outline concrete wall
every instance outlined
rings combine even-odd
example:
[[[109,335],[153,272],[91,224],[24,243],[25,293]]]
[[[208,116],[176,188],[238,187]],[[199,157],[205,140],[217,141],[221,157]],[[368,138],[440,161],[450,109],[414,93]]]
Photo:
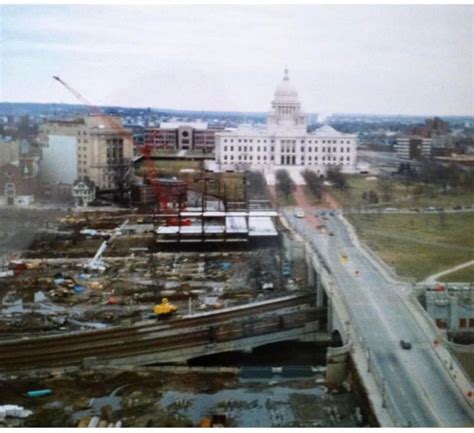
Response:
[[[49,135],[49,143],[42,148],[43,158],[41,162],[41,166],[42,180],[54,184],[60,182],[72,185],[78,176],[77,151],[77,140],[75,136],[57,135]]]

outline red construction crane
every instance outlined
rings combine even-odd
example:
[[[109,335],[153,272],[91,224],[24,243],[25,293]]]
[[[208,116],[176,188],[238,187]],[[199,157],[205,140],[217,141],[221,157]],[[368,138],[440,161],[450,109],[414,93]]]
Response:
[[[148,180],[154,189],[156,202],[160,204],[160,212],[169,215],[165,218],[168,225],[190,225],[191,221],[188,219],[180,219],[175,216],[175,211],[169,207],[167,198],[163,193],[160,186],[159,178],[152,160],[152,147],[148,145],[141,146],[141,153],[144,158],[148,177]],[[106,114],[100,109],[85,98],[77,91],[58,76],[53,76],[53,79],[57,81],[62,85],[89,109],[94,115],[102,118],[109,127],[118,131],[123,136],[129,139],[133,142],[133,135],[112,117]],[[186,207],[186,203],[180,204],[179,212],[183,211]]]

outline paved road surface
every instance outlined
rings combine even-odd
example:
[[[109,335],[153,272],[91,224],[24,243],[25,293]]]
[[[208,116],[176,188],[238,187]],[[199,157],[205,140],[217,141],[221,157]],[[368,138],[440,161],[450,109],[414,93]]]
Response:
[[[327,228],[326,233],[315,228],[315,224],[308,215],[310,209],[306,208],[307,219],[296,218],[292,210],[286,210],[285,215],[290,224],[305,238],[314,244],[329,265],[353,317],[353,325],[357,331],[358,337],[362,336],[369,349],[372,368],[379,369],[380,376],[385,377],[387,397],[392,402],[401,424],[407,426],[468,426],[474,424],[474,412],[450,378],[434,350],[432,343],[424,333],[400,297],[408,295],[403,286],[387,282],[378,271],[352,242],[344,225],[336,216],[330,216],[324,222]],[[412,342],[412,350],[403,350],[400,345],[401,338]],[[334,232],[334,236],[329,236],[328,231]]]

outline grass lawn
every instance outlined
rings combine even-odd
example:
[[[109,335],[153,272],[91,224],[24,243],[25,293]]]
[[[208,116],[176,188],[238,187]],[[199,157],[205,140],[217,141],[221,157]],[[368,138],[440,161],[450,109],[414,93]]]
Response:
[[[380,202],[374,207],[384,207],[421,208],[431,206],[449,208],[459,205],[470,205],[474,204],[474,191],[470,190],[448,191],[445,195],[439,187],[433,191],[433,196],[430,197],[424,194],[416,198],[412,193],[417,183],[412,183],[408,187],[399,180],[391,179],[393,187],[392,198],[390,202]],[[340,191],[332,187],[329,190],[334,197],[341,203],[343,207],[366,207],[367,203],[362,198],[362,194],[371,190],[375,191],[381,201],[381,195],[377,188],[378,180],[366,180],[374,176],[354,175],[347,176],[349,188],[345,191]]]
[[[441,281],[446,282],[474,282],[474,266],[470,266],[459,270],[445,275],[441,277],[440,278]]]
[[[296,206],[296,201],[293,195],[294,194],[291,194],[287,197],[279,193],[277,188],[277,206],[279,207]]]
[[[430,275],[474,259],[474,218],[470,214],[446,214],[442,217],[431,214],[396,215],[386,214],[352,214],[348,217],[354,225],[360,237],[368,243],[380,256],[386,263],[393,267],[398,274],[405,277],[412,277],[418,280],[422,280]]]
[[[306,198],[308,202],[311,206],[319,206],[323,204],[324,202],[322,198],[320,199],[319,199],[316,197],[315,196],[307,185],[306,184],[303,188],[304,193]]]

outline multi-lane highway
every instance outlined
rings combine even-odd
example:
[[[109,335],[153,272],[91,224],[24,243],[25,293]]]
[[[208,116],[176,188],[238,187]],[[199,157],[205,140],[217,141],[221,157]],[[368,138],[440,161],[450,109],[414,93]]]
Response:
[[[326,230],[322,231],[315,227],[314,216],[307,214],[305,219],[295,217],[294,212],[289,210],[284,213],[291,226],[313,245],[329,266],[339,291],[351,313],[353,326],[357,334],[354,339],[361,338],[367,348],[371,366],[383,378],[386,396],[390,403],[399,424],[406,426],[468,426],[474,424],[474,411],[451,378],[435,352],[436,348],[424,332],[402,298],[408,296],[408,290],[403,284],[388,280],[382,274],[377,267],[373,265],[353,242],[346,227],[338,216],[334,215],[325,220]],[[409,350],[403,349],[400,343],[401,339],[409,341],[413,347]]]

